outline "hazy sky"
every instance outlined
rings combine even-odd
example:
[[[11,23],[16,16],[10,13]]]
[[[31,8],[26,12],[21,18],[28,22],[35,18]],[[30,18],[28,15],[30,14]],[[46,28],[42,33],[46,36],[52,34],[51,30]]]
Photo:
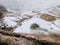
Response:
[[[43,10],[52,6],[56,6],[56,5],[60,4],[60,0],[1,0],[0,3],[4,5],[9,8],[22,11],[25,10]]]

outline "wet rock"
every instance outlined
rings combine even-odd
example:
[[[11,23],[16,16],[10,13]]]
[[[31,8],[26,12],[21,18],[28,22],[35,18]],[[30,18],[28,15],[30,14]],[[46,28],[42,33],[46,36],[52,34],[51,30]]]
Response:
[[[6,25],[4,23],[0,25],[0,29],[8,31],[10,31],[14,28],[12,27],[10,27]]]
[[[39,25],[35,23],[31,25],[31,29],[35,30],[39,28]]]

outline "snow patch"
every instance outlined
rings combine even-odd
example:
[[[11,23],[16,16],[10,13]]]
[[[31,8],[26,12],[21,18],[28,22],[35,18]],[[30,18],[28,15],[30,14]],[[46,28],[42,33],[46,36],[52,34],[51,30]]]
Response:
[[[22,23],[22,26],[16,28],[14,32],[17,33],[29,33],[29,34],[42,33],[43,32],[45,34],[52,34],[50,33],[56,34],[60,34],[60,29],[59,31],[60,28],[59,28],[53,24],[42,19],[38,18],[32,18],[28,20],[27,20]],[[35,30],[34,31],[29,27],[34,23],[35,23],[39,25],[41,29]],[[51,30],[51,28],[52,28],[52,29]],[[45,31],[45,29],[46,29],[46,30]]]
[[[5,19],[4,17],[4,22],[5,22],[7,26],[8,24],[8,27],[14,27],[18,24],[17,23],[7,17]]]

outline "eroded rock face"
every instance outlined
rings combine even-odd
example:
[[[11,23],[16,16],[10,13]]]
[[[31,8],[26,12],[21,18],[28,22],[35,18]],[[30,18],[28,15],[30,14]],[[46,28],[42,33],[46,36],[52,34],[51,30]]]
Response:
[[[5,17],[7,10],[8,9],[4,6],[0,4],[0,29],[3,28],[5,28],[5,23],[3,21],[5,20],[3,18]]]
[[[4,12],[8,12],[7,11],[6,7],[0,4],[0,10]]]
[[[39,34],[35,35],[37,34],[24,34],[26,33],[22,34],[19,34],[6,31],[4,31],[0,30],[0,45],[2,43],[8,45],[60,45],[60,41],[57,41],[60,40],[60,37],[58,40],[58,37],[56,36],[51,36],[53,35],[47,36]]]
[[[7,12],[7,10],[5,6],[1,5],[0,6],[0,18],[3,18],[5,15],[4,16],[5,12]]]
[[[0,18],[1,20],[4,16],[3,17],[3,13],[0,9]]]
[[[56,20],[56,17],[48,14],[43,14],[42,13],[41,18],[47,21],[52,21]]]

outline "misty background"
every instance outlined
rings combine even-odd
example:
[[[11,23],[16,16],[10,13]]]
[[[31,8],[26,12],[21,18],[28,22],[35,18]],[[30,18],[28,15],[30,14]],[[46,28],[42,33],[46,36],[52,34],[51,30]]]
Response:
[[[9,8],[13,10],[22,12],[23,11],[38,10],[38,11],[43,10],[44,10],[51,7],[58,5],[60,5],[60,0],[0,0],[0,4],[1,4],[7,7],[8,8]]]

